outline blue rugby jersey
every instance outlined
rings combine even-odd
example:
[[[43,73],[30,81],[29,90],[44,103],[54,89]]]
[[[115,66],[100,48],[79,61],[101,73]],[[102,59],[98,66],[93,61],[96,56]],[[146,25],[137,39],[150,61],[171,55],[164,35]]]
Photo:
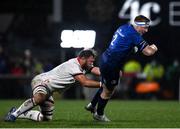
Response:
[[[121,26],[120,26],[116,31],[113,36],[112,40],[109,46],[103,54],[102,56],[101,63],[102,64],[106,63],[105,64],[115,68],[121,69],[120,68],[124,60],[129,54],[135,46],[138,47],[138,50],[141,51],[148,45],[147,43],[142,37],[134,28],[131,24],[126,24]]]

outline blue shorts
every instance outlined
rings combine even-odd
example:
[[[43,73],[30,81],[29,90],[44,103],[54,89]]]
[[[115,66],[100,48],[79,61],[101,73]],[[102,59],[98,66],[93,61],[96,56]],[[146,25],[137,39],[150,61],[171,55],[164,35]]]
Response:
[[[120,69],[117,69],[111,66],[108,66],[110,65],[102,62],[100,64],[101,80],[102,82],[109,90],[113,90],[115,86],[119,85],[118,84],[119,79],[120,75]]]

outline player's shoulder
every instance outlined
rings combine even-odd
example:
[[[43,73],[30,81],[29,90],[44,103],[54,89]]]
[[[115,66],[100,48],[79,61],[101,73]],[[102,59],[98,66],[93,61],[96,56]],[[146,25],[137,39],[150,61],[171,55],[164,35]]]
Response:
[[[130,25],[131,24],[126,23],[128,24],[124,24],[122,25],[117,29],[129,29]]]
[[[132,28],[131,24],[123,24],[125,25],[121,25],[117,30],[117,31],[121,31],[125,33],[127,33],[132,32],[130,33],[134,32],[133,27]]]
[[[76,58],[71,58],[73,59],[70,59],[67,61],[58,66],[57,69],[61,69],[59,70],[64,71],[70,73],[74,71],[78,71],[76,70],[81,71],[80,65],[79,64]]]
[[[130,24],[125,24],[121,26],[117,29],[117,31],[115,32],[120,33],[124,35],[124,37],[128,37],[134,34],[136,34],[136,32],[134,30],[132,25]]]
[[[73,58],[69,60],[68,59],[66,66],[66,68],[67,66],[70,71],[79,71],[80,72],[81,71],[82,73],[83,70],[80,65],[77,59],[78,58]],[[70,70],[70,69],[71,69],[72,70]]]
[[[69,60],[65,62],[65,65],[77,65],[78,63],[77,58],[71,58],[73,59],[69,59]]]
[[[67,62],[71,63],[76,62],[77,58],[72,58],[67,61]]]
[[[68,60],[66,64],[68,68],[69,67],[73,69],[73,68],[77,68],[81,69],[80,65],[77,59],[78,58],[73,58],[69,60]]]

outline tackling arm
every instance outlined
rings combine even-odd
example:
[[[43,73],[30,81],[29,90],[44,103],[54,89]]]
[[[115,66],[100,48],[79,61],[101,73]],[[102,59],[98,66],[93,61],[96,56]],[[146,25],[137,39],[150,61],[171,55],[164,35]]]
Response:
[[[88,79],[84,74],[78,74],[80,75],[75,75],[74,78],[78,81],[79,81],[82,86],[92,88],[100,88],[101,87],[101,83],[100,82]]]
[[[153,45],[148,45],[143,49],[142,53],[147,56],[150,56],[154,54],[158,49],[155,44],[151,44]]]

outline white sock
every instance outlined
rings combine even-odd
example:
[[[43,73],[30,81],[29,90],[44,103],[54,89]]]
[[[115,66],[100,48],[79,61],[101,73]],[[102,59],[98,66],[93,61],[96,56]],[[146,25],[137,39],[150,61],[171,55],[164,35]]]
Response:
[[[18,118],[29,119],[35,121],[42,121],[43,120],[43,116],[41,112],[36,110],[29,110],[31,111],[27,111],[27,112],[22,114],[18,116]]]
[[[24,102],[16,111],[11,114],[14,115],[16,117],[17,117],[23,113],[26,113],[24,112],[28,111],[34,107],[35,105],[33,101],[33,97],[32,99],[29,99]]]

